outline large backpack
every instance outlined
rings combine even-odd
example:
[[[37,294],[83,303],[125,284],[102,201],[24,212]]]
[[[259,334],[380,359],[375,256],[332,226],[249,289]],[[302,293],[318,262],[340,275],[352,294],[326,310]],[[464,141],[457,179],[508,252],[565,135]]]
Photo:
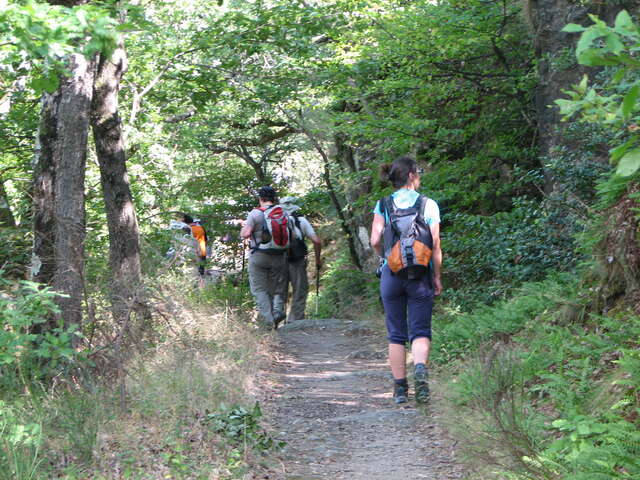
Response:
[[[304,239],[304,234],[301,228],[300,223],[299,215],[295,212],[291,214],[295,228],[293,229],[294,233],[292,236],[288,253],[288,262],[295,263],[306,258],[308,253],[308,249]]]
[[[403,278],[412,279],[420,279],[428,273],[433,246],[433,241],[430,229],[426,222],[423,213],[427,198],[421,195],[417,199],[413,206],[406,208],[397,208],[391,196],[383,198],[380,202],[381,213],[387,217],[383,234],[384,254],[391,272]]]
[[[269,205],[271,206],[258,208],[263,212],[263,221],[260,244],[258,246],[258,250],[265,250],[273,252],[284,252],[290,247],[291,233],[291,227],[288,215],[280,205]]]

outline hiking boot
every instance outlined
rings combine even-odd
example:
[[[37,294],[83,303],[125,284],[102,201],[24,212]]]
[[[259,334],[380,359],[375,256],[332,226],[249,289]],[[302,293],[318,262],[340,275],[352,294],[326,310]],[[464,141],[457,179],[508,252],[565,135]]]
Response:
[[[395,384],[394,386],[393,399],[396,404],[406,403],[408,400],[408,387],[404,385]]]
[[[274,315],[274,330],[278,328],[279,324],[283,322],[286,318],[286,314],[283,312],[279,312]]]
[[[430,392],[428,384],[428,375],[426,367],[423,365],[419,365],[415,367],[414,375],[414,379],[415,397],[416,403],[424,404],[429,401]]]

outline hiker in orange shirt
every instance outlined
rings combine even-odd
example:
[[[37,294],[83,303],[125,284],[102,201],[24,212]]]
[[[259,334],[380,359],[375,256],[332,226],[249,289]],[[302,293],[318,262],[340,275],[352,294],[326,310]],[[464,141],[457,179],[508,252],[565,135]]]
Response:
[[[189,229],[185,228],[184,230],[190,233],[194,239],[195,253],[198,260],[197,262],[199,275],[204,278],[206,265],[207,249],[207,242],[208,240],[205,228],[198,222],[195,222],[191,216],[187,214],[182,214],[180,220],[187,225]]]

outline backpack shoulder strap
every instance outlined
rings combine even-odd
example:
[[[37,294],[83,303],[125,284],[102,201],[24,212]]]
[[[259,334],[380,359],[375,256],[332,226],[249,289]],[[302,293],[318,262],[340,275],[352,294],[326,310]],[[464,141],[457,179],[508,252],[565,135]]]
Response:
[[[423,217],[424,217],[424,212],[426,204],[429,198],[423,195],[419,195],[414,204],[412,208],[418,209],[417,210],[419,215]]]
[[[302,230],[300,223],[300,216],[297,212],[294,212],[290,215],[293,217],[295,226],[297,227],[300,232],[301,236],[304,237],[304,233]]]
[[[384,197],[380,200],[380,210],[383,217],[385,217],[385,221],[387,219],[386,217],[390,215],[388,214],[394,211],[395,211],[395,204],[391,195],[390,196]]]

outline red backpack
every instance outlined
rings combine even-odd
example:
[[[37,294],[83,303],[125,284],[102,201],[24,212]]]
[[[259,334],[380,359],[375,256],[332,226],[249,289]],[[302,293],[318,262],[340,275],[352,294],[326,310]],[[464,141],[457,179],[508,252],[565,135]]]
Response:
[[[280,251],[284,252],[290,245],[291,233],[291,223],[288,216],[284,210],[280,205],[270,205],[272,206],[258,208],[263,212],[264,220],[262,230],[261,242],[257,249],[263,250]]]

